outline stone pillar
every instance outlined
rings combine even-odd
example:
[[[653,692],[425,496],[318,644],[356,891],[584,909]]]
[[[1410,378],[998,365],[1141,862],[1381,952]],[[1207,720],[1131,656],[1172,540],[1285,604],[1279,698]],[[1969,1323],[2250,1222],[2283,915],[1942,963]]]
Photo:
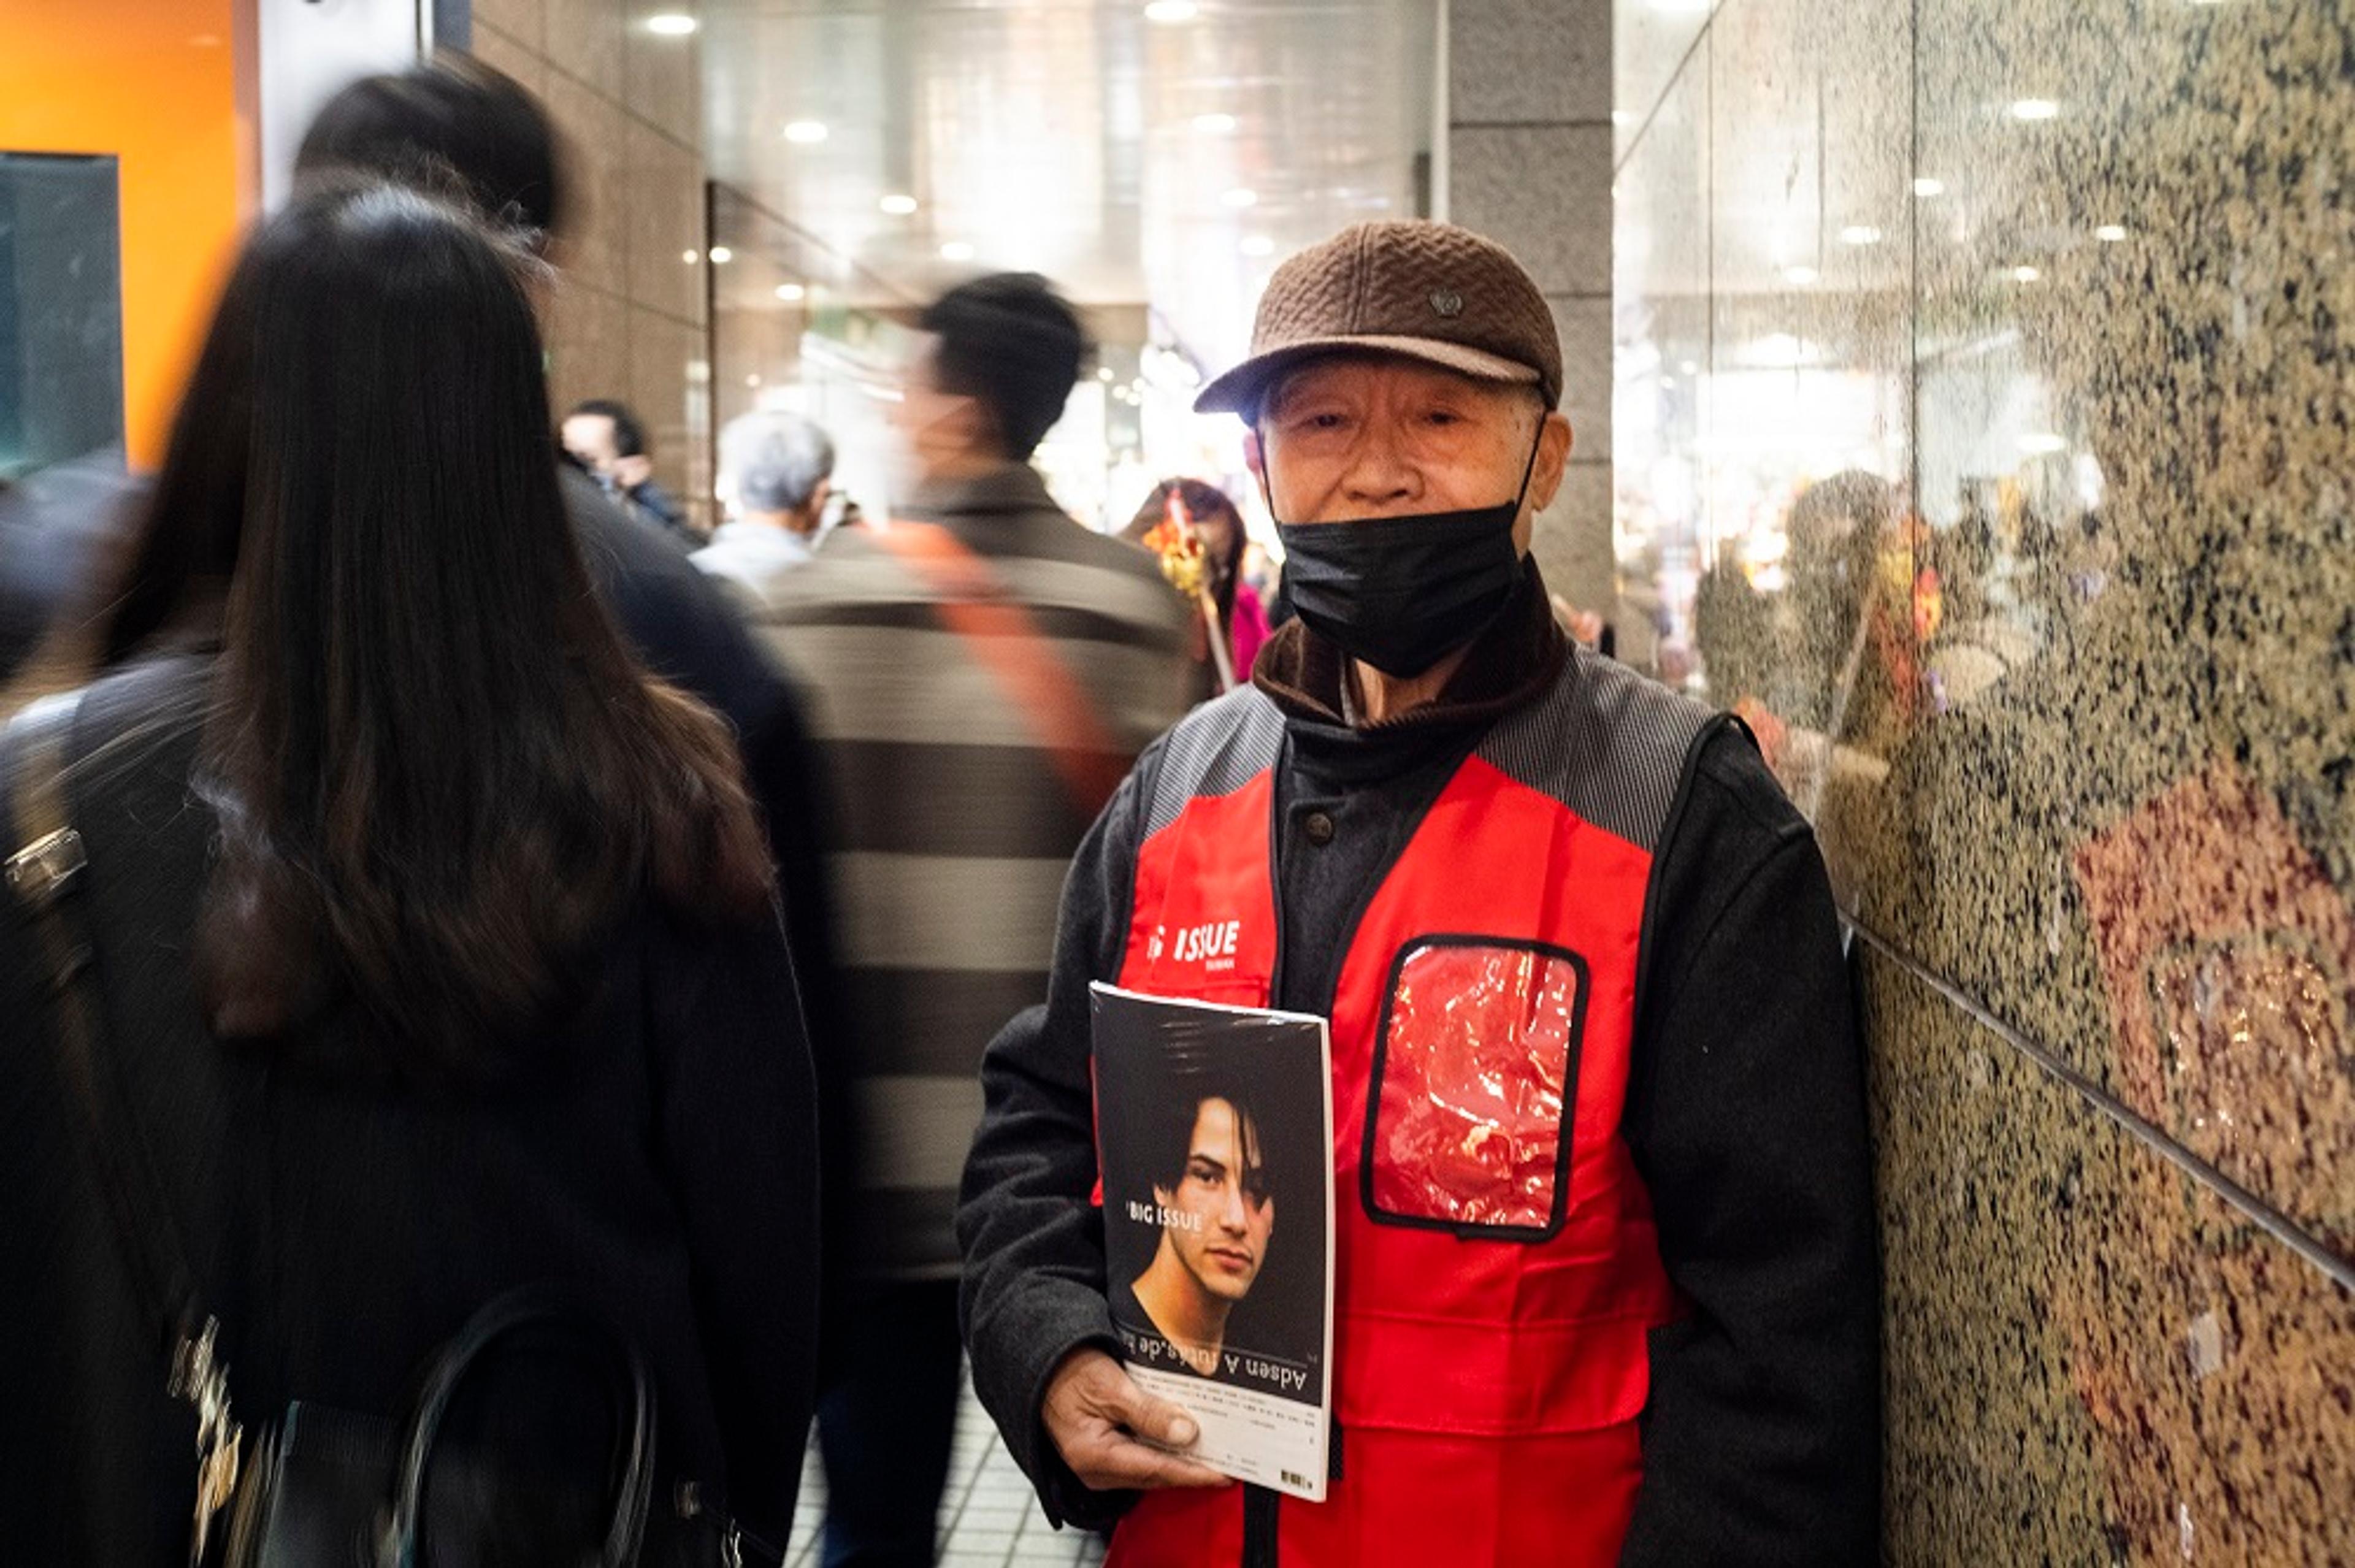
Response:
[[[1613,26],[1611,0],[1443,0],[1442,23],[1447,63],[1438,215],[1488,236],[1508,247],[1531,272],[1552,305],[1566,361],[1563,409],[1577,432],[1572,467],[1555,501],[1539,518],[1534,549],[1551,590],[1581,608],[1617,613],[1612,522]]]

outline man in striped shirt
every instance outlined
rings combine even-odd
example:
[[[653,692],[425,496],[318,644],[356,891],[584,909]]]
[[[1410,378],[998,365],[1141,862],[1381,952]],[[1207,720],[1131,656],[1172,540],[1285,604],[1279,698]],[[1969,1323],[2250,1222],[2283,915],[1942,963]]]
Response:
[[[1087,349],[1078,317],[1041,278],[1007,273],[964,283],[930,306],[898,421],[919,484],[887,530],[837,534],[807,564],[762,586],[758,612],[774,645],[805,687],[837,796],[833,869],[846,1017],[855,1182],[843,1234],[851,1277],[832,1292],[837,1321],[819,1425],[830,1492],[825,1560],[830,1567],[930,1563],[934,1517],[949,1459],[959,1359],[954,1215],[961,1166],[983,1110],[977,1071],[984,1046],[1013,1015],[1045,999],[1062,875],[1096,811],[1141,750],[1184,711],[1189,677],[1187,608],[1145,553],[1086,530],[1058,507],[1028,460],[1069,399]]]

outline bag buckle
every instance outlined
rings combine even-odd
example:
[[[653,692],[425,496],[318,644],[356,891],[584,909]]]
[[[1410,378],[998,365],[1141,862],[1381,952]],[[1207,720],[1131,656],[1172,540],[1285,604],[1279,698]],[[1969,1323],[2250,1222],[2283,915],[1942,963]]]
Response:
[[[64,893],[88,864],[82,838],[77,830],[68,826],[44,835],[8,858],[5,864],[5,879],[10,888],[36,912],[48,909]]]
[[[240,1469],[241,1429],[231,1417],[226,1368],[215,1360],[218,1319],[208,1318],[199,1336],[182,1339],[176,1353],[167,1391],[172,1397],[186,1401],[197,1413],[197,1481],[193,1520],[191,1564],[202,1563],[213,1518],[233,1497]]]

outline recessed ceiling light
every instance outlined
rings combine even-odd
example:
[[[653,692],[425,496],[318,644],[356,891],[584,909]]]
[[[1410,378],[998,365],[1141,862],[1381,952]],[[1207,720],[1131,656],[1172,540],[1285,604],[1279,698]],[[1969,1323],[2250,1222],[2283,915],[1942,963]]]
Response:
[[[698,259],[698,252],[695,250],[689,249],[682,251],[682,260],[684,263],[691,265],[696,263]]]
[[[2014,281],[2024,284],[2035,283],[2041,279],[2041,275],[2040,269],[2030,265],[2020,265],[2012,270],[2010,275]]]
[[[1916,197],[1925,199],[1936,197],[1945,194],[1946,187],[1944,182],[1934,177],[1920,177],[1913,180],[1912,186],[1913,193]]]
[[[1253,207],[1259,199],[1256,192],[1250,187],[1232,187],[1222,194],[1221,200],[1227,207],[1240,209]]]
[[[799,120],[785,124],[783,134],[787,141],[799,144],[815,144],[826,141],[830,131],[824,123],[814,120]]]
[[[1871,246],[1881,242],[1883,236],[1882,230],[1876,227],[1866,225],[1853,225],[1843,228],[1838,233],[1841,242],[1853,246]]]
[[[1635,116],[1630,111],[1614,109],[1611,112],[1610,119],[1614,127],[1623,127],[1634,123]]]
[[[1819,274],[1817,269],[1803,264],[1784,268],[1783,276],[1786,281],[1796,285],[1804,286],[1811,284],[1817,281]]]
[[[907,216],[917,212],[919,205],[915,197],[910,195],[895,193],[883,196],[879,204],[879,209],[884,213],[894,216]]]
[[[805,286],[796,283],[788,283],[778,285],[774,292],[776,299],[789,303],[800,302],[805,298],[806,291]]]
[[[1173,24],[1191,21],[1199,16],[1199,6],[1194,0],[1152,0],[1145,7],[1145,14],[1147,19],[1156,23]]]
[[[746,385],[750,388],[758,388],[762,383],[762,379],[758,372],[746,374]]]
[[[2011,102],[2009,112],[2014,119],[2025,122],[2049,121],[2057,117],[2060,112],[2060,105],[2054,101],[2037,99],[2023,99]]]
[[[712,246],[709,251],[709,257],[713,265],[726,265],[734,260],[732,250],[725,245]]]
[[[2058,453],[2068,450],[2069,443],[2065,437],[2052,432],[2030,432],[2020,435],[2017,441],[2018,449],[2026,453],[2039,455]]]
[[[973,244],[963,241],[950,241],[941,245],[939,252],[943,259],[951,261],[964,261],[972,260],[975,252]]]
[[[685,37],[697,32],[699,24],[694,16],[677,13],[662,13],[647,17],[645,26],[648,31],[658,35],[671,37]]]
[[[1115,380],[1115,372],[1109,367],[1099,368],[1097,374],[1100,380],[1108,383]]]
[[[1238,248],[1242,255],[1256,257],[1271,256],[1276,248],[1274,240],[1270,237],[1263,235],[1250,235],[1241,240]]]
[[[2124,226],[2116,224],[2104,224],[2094,230],[2095,239],[2105,243],[2117,243],[2128,239],[2128,231]]]
[[[1192,130],[1206,134],[1221,134],[1232,133],[1237,127],[1237,121],[1234,115],[1221,112],[1209,112],[1195,116],[1191,122]]]

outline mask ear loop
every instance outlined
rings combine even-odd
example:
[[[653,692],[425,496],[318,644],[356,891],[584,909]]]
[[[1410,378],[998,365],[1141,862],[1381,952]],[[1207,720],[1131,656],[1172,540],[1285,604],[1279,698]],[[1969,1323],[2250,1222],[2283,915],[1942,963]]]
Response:
[[[1541,412],[1537,432],[1532,443],[1514,504],[1514,515],[1517,521],[1521,507],[1526,502],[1529,485],[1533,475],[1536,457],[1541,449],[1547,417],[1552,412],[1550,409]]]

